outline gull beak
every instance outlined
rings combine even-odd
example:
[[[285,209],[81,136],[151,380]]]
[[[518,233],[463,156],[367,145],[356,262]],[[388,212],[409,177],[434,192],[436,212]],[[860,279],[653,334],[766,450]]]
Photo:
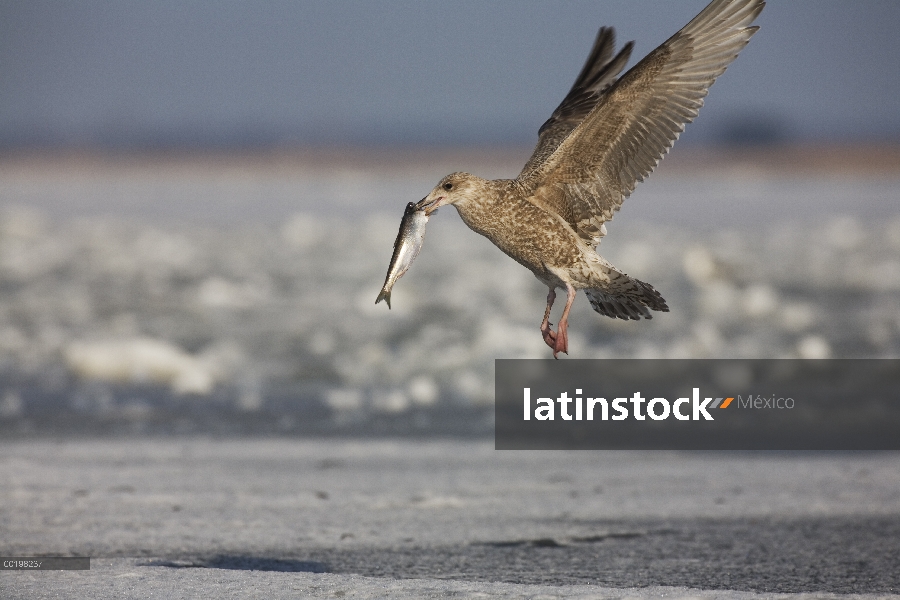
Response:
[[[445,198],[443,195],[431,201],[430,196],[427,196],[415,205],[415,211],[424,210],[427,216],[428,216],[437,211],[438,208],[443,205]]]

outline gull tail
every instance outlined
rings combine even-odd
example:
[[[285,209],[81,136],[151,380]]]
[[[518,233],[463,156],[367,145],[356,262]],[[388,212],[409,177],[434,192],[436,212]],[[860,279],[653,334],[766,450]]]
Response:
[[[650,285],[613,269],[610,273],[610,281],[604,287],[585,289],[586,294],[594,310],[599,313],[608,317],[628,320],[653,319],[650,310],[668,313],[669,309],[662,295]]]

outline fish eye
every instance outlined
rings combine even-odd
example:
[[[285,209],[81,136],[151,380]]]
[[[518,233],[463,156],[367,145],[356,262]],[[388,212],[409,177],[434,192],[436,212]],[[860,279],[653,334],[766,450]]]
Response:
[[[448,191],[449,191],[453,188],[453,184],[448,182],[443,185],[443,188]]]

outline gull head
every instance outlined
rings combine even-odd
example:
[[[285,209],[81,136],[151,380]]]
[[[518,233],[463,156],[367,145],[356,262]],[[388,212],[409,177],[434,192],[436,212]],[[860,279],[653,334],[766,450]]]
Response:
[[[463,172],[456,172],[444,177],[431,192],[416,205],[416,210],[425,210],[426,214],[430,215],[443,205],[461,205],[471,200],[476,199],[486,183],[485,179]]]

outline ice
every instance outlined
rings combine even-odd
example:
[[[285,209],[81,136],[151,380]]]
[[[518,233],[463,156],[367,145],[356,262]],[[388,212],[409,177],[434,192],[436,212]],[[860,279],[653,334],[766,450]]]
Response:
[[[896,598],[900,464],[896,453],[570,452],[497,452],[490,440],[298,438],[217,439],[213,437],[136,439],[131,436],[113,439],[3,441],[0,466],[4,548],[11,556],[67,554],[92,557],[90,571],[3,572],[3,598],[426,598],[586,598],[827,599]]]
[[[211,392],[215,383],[215,366],[187,353],[180,348],[165,341],[140,337],[136,338],[95,341],[75,341],[68,344],[62,351],[67,368],[78,377],[118,383],[134,384],[157,383],[169,385],[174,393],[207,395]]]
[[[797,345],[797,353],[799,358],[810,359],[824,359],[831,358],[831,349],[829,343],[821,336],[812,335],[802,338]]]
[[[421,375],[412,379],[408,386],[408,393],[413,403],[425,406],[433,405],[439,399],[439,387],[432,377],[425,375]]]
[[[293,415],[293,427],[349,415],[403,415],[446,410],[487,410],[493,399],[493,359],[550,357],[538,331],[547,291],[531,274],[464,226],[451,208],[445,208],[431,220],[424,247],[413,267],[394,287],[391,310],[374,301],[386,272],[404,203],[428,191],[418,175],[380,183],[405,194],[389,203],[366,205],[365,192],[380,181],[359,173],[330,177],[303,172],[266,185],[194,174],[161,184],[146,174],[112,180],[109,186],[81,184],[40,193],[82,202],[92,210],[58,217],[57,201],[22,206],[13,181],[0,184],[0,378],[3,415],[27,416],[39,402],[55,406],[112,407],[135,398],[152,408],[166,403],[173,411],[196,405],[264,415]],[[721,187],[706,179],[668,182],[666,202],[695,212],[693,220],[654,218],[647,205],[661,201],[659,188],[634,197],[610,225],[599,251],[623,271],[650,283],[666,297],[671,313],[654,313],[653,321],[621,322],[594,314],[582,295],[576,300],[570,320],[570,358],[845,357],[896,357],[900,352],[900,218],[821,211],[794,218],[778,216],[777,207],[823,195],[830,205],[854,206],[863,183],[824,185],[815,178],[770,179],[748,186],[752,174],[741,172]],[[138,200],[159,201],[167,194],[183,203],[193,192],[206,207],[219,192],[232,218],[174,220],[150,216],[136,209]],[[722,219],[729,194],[742,198],[739,211],[756,202],[766,219],[709,228],[709,223]],[[882,208],[900,181],[873,181],[872,195]],[[276,193],[277,219],[262,192]],[[298,199],[290,211],[283,196],[294,190]],[[97,194],[104,195],[108,210],[99,212]],[[703,222],[706,205],[719,211]],[[563,304],[559,301],[550,321],[557,322]],[[258,204],[267,217],[251,217]]]

